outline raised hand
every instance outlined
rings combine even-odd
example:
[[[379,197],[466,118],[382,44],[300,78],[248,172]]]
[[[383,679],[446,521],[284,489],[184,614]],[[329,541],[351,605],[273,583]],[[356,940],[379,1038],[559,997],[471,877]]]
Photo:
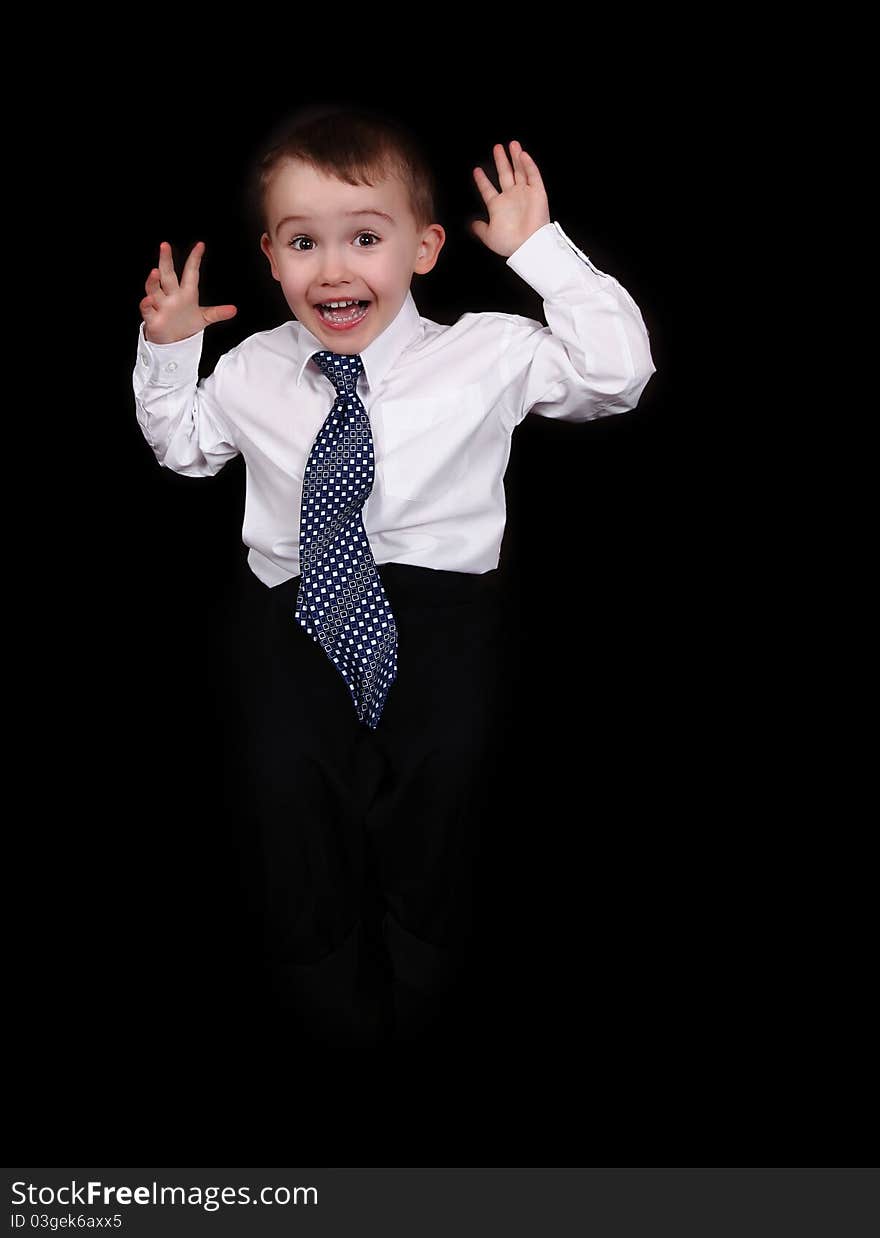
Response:
[[[501,192],[497,191],[481,167],[474,167],[473,172],[477,187],[489,212],[489,222],[475,220],[471,222],[471,231],[491,250],[507,258],[535,231],[551,221],[547,196],[538,167],[516,140],[509,143],[512,163],[508,160],[503,144],[495,144],[493,151]]]
[[[145,338],[151,342],[162,344],[172,343],[189,337],[204,329],[207,325],[232,318],[238,313],[235,305],[200,306],[198,302],[198,284],[200,261],[205,249],[204,242],[198,241],[187,258],[179,283],[175,270],[170,245],[166,242],[160,243],[158,267],[151,270],[145,284],[146,294],[139,306],[145,325]]]

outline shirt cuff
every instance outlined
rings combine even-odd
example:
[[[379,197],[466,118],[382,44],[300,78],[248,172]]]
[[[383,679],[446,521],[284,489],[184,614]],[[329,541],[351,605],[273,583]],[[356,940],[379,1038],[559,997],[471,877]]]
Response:
[[[137,351],[139,371],[144,382],[162,386],[175,386],[198,380],[198,369],[201,355],[204,329],[186,339],[166,344],[161,344],[147,340],[145,336],[145,322],[140,323]]]
[[[558,222],[554,221],[543,226],[530,235],[524,243],[507,258],[506,263],[546,300],[571,286],[573,276],[580,287],[591,286],[599,290],[606,290],[612,278],[598,269],[565,233]]]

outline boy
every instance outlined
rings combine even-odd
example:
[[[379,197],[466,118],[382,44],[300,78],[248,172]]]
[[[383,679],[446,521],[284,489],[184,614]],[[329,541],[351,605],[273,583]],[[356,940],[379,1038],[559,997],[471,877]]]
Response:
[[[501,685],[499,562],[505,519],[503,480],[513,431],[528,413],[581,421],[634,409],[655,368],[642,315],[628,293],[575,246],[552,219],[538,166],[518,142],[493,147],[499,190],[479,167],[472,172],[490,219],[471,224],[474,234],[543,296],[549,327],[512,313],[466,313],[451,327],[420,317],[410,290],[412,275],[426,275],[436,264],[446,233],[434,220],[434,180],[421,152],[402,126],[363,112],[340,111],[295,125],[267,151],[258,168],[257,191],[264,229],[259,245],[295,319],[251,336],[222,356],[210,377],[197,379],[204,328],[236,315],[235,305],[199,306],[198,275],[204,244],[196,243],[178,281],[167,242],[146,281],[133,382],[139,425],[161,465],[188,476],[212,476],[239,453],[246,463],[243,710],[246,721],[246,759],[264,865],[267,941],[275,982],[314,1036],[340,1045],[416,1037],[435,1018],[460,973],[470,932],[481,786],[498,722]],[[382,931],[393,974],[393,1005],[382,1014],[358,992],[364,875],[373,865],[383,901]]]

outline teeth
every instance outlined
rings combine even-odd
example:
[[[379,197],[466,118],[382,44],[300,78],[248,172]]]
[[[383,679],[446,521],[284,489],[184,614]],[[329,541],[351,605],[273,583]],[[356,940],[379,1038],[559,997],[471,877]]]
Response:
[[[358,300],[350,300],[346,301],[342,301],[323,303],[322,304],[324,308],[343,308],[358,304]]]

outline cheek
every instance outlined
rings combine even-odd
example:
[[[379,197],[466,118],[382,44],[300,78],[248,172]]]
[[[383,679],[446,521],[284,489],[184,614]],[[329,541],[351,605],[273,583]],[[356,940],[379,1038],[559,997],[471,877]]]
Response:
[[[293,299],[303,299],[305,295],[305,290],[302,284],[302,281],[298,279],[288,271],[282,271],[282,285],[287,296]]]

